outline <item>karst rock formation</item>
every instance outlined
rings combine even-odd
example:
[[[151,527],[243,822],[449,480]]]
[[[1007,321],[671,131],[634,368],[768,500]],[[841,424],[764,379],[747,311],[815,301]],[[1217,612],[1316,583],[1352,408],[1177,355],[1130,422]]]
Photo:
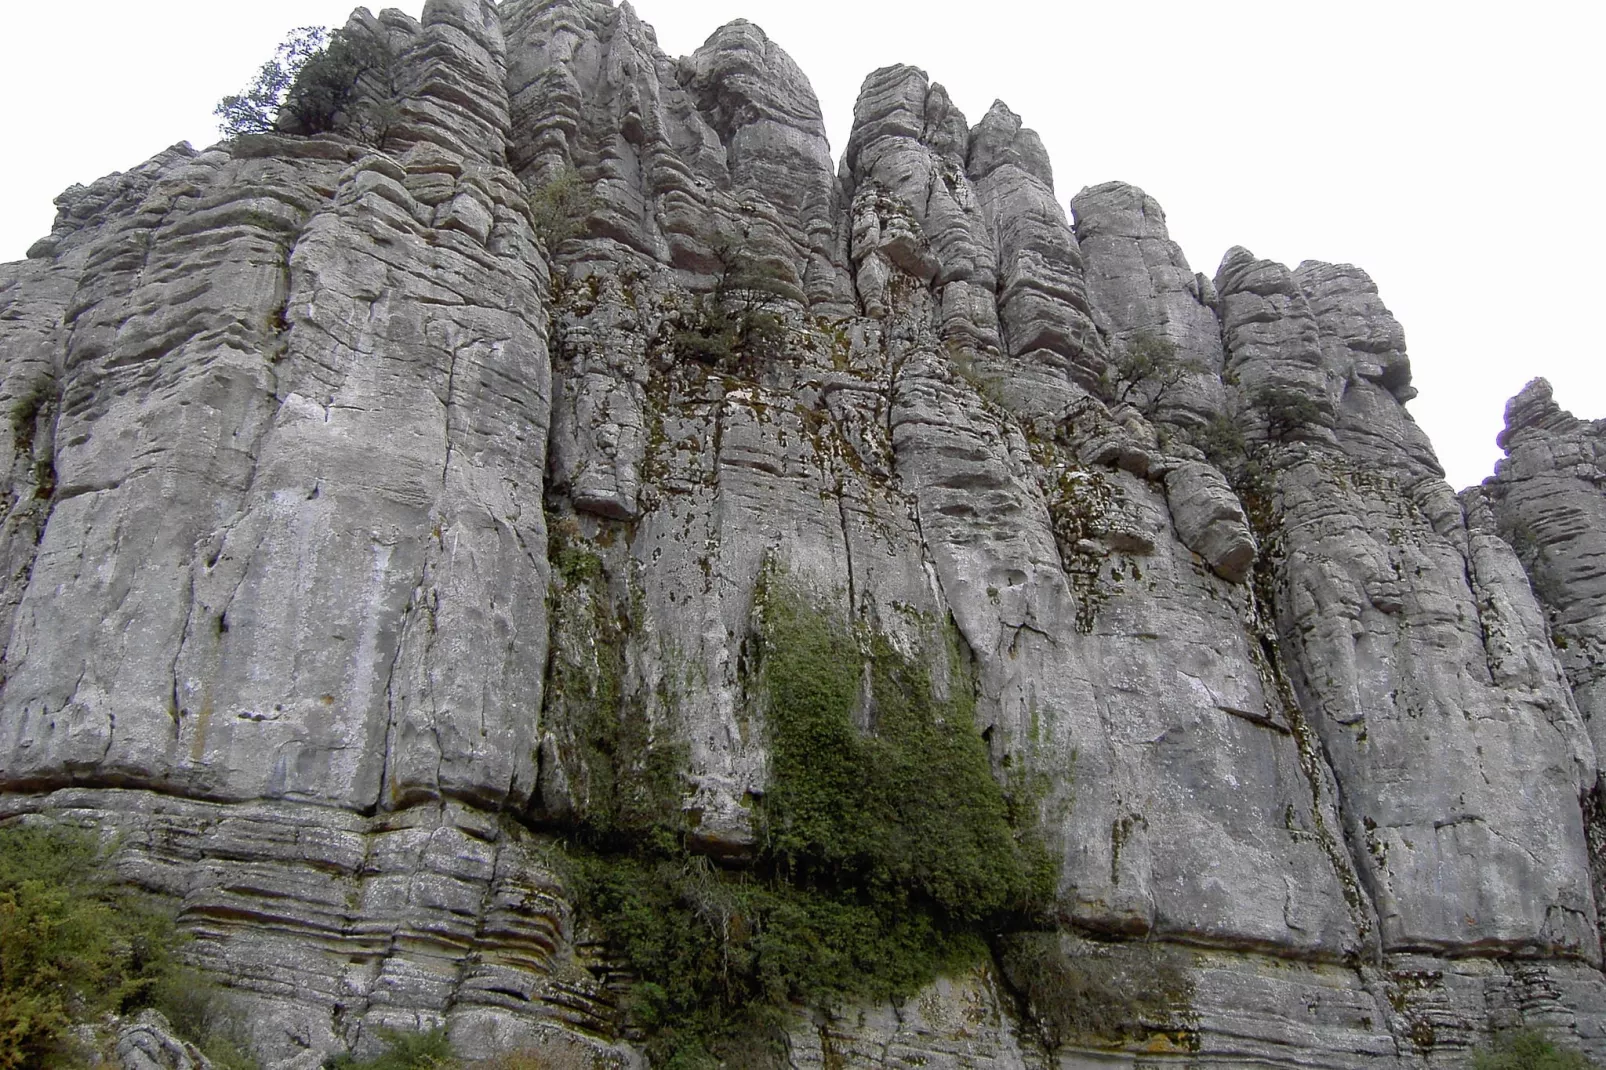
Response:
[[[42,815],[116,831],[120,876],[179,903],[190,956],[249,1006],[253,1044],[269,1066],[309,1068],[390,1028],[447,1026],[460,1051],[567,1045],[618,1067],[644,1064],[554,855],[603,776],[582,727],[600,702],[654,753],[671,755],[688,845],[730,867],[755,851],[769,738],[747,664],[758,590],[775,575],[973,695],[975,724],[998,779],[1030,777],[1066,946],[1175,948],[1186,967],[1186,999],[1147,1035],[1048,1048],[1019,992],[987,961],[885,1005],[797,1009],[786,1043],[792,1067],[1008,1068],[1105,1066],[1462,1067],[1496,1029],[1527,1023],[1606,1058],[1601,904],[1606,903],[1606,425],[1568,416],[1538,379],[1510,404],[1499,471],[1458,498],[1403,404],[1414,395],[1402,331],[1361,269],[1312,261],[1291,269],[1234,248],[1211,279],[1188,266],[1153,198],[1123,182],[1091,186],[1062,206],[1041,141],[1001,102],[972,126],[924,71],[891,66],[866,78],[838,169],[809,83],[779,45],[745,21],[719,28],[692,57],[670,59],[628,5],[594,0],[428,0],[421,19],[359,11],[347,27],[395,56],[393,119],[378,146],[351,135],[250,134],[199,152],[185,144],[61,197],[54,231],[0,273],[4,523],[0,531],[0,817]],[[673,342],[726,270],[727,241],[762,267],[783,338],[763,359],[688,360]],[[529,196],[572,168],[592,194],[574,235],[546,247]],[[1174,376],[1121,382],[1122,354],[1167,353]]]

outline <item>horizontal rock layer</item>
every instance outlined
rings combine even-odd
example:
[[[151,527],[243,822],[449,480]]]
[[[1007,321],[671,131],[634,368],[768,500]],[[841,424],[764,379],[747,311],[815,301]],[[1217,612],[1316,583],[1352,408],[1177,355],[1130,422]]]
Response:
[[[254,134],[197,153],[186,145],[60,198],[57,225],[23,263],[0,266],[0,401],[10,425],[0,537],[0,816],[40,815],[116,829],[123,877],[176,899],[196,957],[252,1006],[253,1042],[272,1065],[310,1066],[337,1049],[373,1050],[379,1027],[447,1025],[465,1051],[576,1044],[619,1066],[640,1061],[619,1029],[618,978],[576,913],[555,844],[605,789],[584,725],[600,709],[652,753],[671,754],[689,844],[732,865],[752,855],[770,758],[745,659],[761,578],[779,572],[841,618],[878,633],[945,687],[975,686],[975,726],[1001,782],[1040,784],[1035,821],[1055,857],[1058,922],[1082,958],[1171,948],[1184,994],[1140,1036],[1047,1048],[1037,1012],[996,965],[942,980],[908,1003],[799,1013],[788,1043],[792,1066],[1460,1066],[1495,1027],[1536,1023],[1606,1055],[1606,985],[1599,970],[1606,811],[1598,790],[1606,570],[1602,427],[1568,417],[1537,382],[1511,404],[1500,471],[1458,500],[1404,405],[1413,394],[1402,331],[1360,269],[1310,262],[1292,270],[1235,248],[1212,280],[1190,269],[1152,197],[1119,182],[1084,189],[1064,213],[1041,142],[1001,103],[971,128],[941,87],[910,66],[870,74],[839,173],[808,81],[757,26],[734,22],[677,62],[630,9],[592,0],[430,0],[417,23],[393,11],[351,23],[395,56],[393,123],[380,141]],[[768,350],[693,360],[683,341],[717,297],[754,302],[774,321]],[[529,197],[572,172],[590,193],[571,234],[546,230]],[[732,281],[731,248],[762,281],[756,293]]]

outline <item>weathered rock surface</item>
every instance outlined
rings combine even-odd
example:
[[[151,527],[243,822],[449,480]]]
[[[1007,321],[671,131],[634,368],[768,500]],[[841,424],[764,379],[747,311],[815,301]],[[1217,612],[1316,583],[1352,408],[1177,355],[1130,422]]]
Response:
[[[1206,421],[1223,411],[1224,395],[1221,377],[1224,361],[1220,325],[1215,314],[1216,294],[1212,281],[1193,272],[1179,247],[1168,238],[1163,209],[1141,189],[1114,181],[1082,190],[1072,200],[1077,242],[1087,263],[1086,284],[1100,330],[1120,347],[1145,334],[1175,344],[1178,359],[1199,369],[1157,402],[1166,409],[1193,413]]]
[[[1345,834],[1377,914],[1384,949],[1503,947],[1599,959],[1583,826],[1572,801],[1591,786],[1590,747],[1569,689],[1561,679],[1508,546],[1469,529],[1430,455],[1422,457],[1408,417],[1385,401],[1405,387],[1366,374],[1375,364],[1356,357],[1356,337],[1399,341],[1399,331],[1356,270],[1308,263],[1293,274],[1238,251],[1229,254],[1219,281],[1229,359],[1243,381],[1270,384],[1306,400],[1315,419],[1308,430],[1266,444],[1270,481],[1263,491],[1277,527],[1269,561],[1284,661],[1344,796]],[[1430,758],[1442,768],[1465,771],[1439,779],[1411,774]],[[1493,785],[1523,783],[1520,795]]]
[[[1599,755],[1606,740],[1606,628],[1606,430],[1601,421],[1576,420],[1554,402],[1549,384],[1536,378],[1506,407],[1506,429],[1499,438],[1507,454],[1492,478],[1462,496],[1468,512],[1487,518],[1518,554],[1543,607],[1551,645],[1566,672],[1577,706],[1587,723]]]
[[[214,1064],[193,1045],[174,1036],[170,1023],[158,1012],[147,1010],[119,1028],[115,1052],[120,1070],[212,1070]]]
[[[1599,778],[1599,758],[1606,743],[1606,421],[1579,421],[1555,403],[1549,383],[1537,378],[1506,406],[1506,427],[1499,440],[1506,453],[1492,477],[1461,495],[1470,522],[1491,540],[1496,534],[1517,553],[1539,603],[1528,633],[1536,637],[1529,648],[1511,654],[1548,666],[1550,654],[1559,662],[1592,742],[1598,766],[1581,777],[1589,792],[1585,806],[1597,905],[1606,891],[1606,815]]]
[[[1002,784],[1034,784],[1035,821],[1053,853],[1062,940],[1092,957],[1160,945],[1180,964],[1172,1009],[1123,1039],[1079,1037],[1050,1053],[1036,1011],[994,963],[940,981],[904,1003],[798,1012],[788,1039],[791,1066],[1076,1067],[1097,1065],[1462,1066],[1493,1028],[1538,1023],[1606,1056],[1606,984],[1599,967],[1606,819],[1598,788],[1606,672],[1606,429],[1563,414],[1539,381],[1512,403],[1498,474],[1457,500],[1404,404],[1413,395],[1402,330],[1358,268],[1309,262],[1293,270],[1233,249],[1212,281],[1192,272],[1147,194],[1118,182],[1082,190],[1065,216],[1041,142],[1001,103],[973,127],[923,71],[895,66],[869,75],[838,172],[807,79],[758,27],[737,21],[677,62],[629,8],[592,0],[429,0],[422,18],[353,16],[396,60],[382,137],[249,135],[198,153],[185,145],[60,198],[57,226],[18,264],[0,266],[0,406],[9,424],[0,488],[0,817],[44,813],[117,830],[122,876],[179,902],[195,959],[249,1008],[254,1047],[275,1067],[376,1048],[379,1028],[445,1025],[465,1052],[571,1044],[619,1067],[642,1061],[621,1029],[618,978],[561,874],[561,839],[607,803],[617,760],[594,745],[600,725],[643,767],[672,763],[671,798],[693,849],[738,866],[759,850],[770,739],[750,669],[756,597],[781,572],[840,620],[883,637],[945,688],[974,685],[975,726]],[[731,278],[731,248],[761,277],[770,348],[721,358],[685,346]],[[570,234],[541,233],[528,197],[572,168],[593,194]],[[1124,384],[1115,368],[1145,345],[1186,374]]]

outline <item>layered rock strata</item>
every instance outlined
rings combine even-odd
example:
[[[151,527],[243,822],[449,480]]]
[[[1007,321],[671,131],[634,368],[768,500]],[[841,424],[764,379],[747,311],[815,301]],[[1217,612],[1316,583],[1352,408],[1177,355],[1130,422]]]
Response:
[[[691,848],[738,867],[758,849],[769,739],[748,666],[756,590],[776,572],[956,688],[974,680],[975,729],[1001,782],[1038,784],[1033,821],[1054,856],[1056,917],[1073,960],[1168,948],[1181,976],[1169,1010],[1132,1035],[1058,1042],[1008,973],[987,962],[900,1004],[798,1011],[787,1045],[791,1066],[1460,1066],[1495,1027],[1540,1024],[1606,1056],[1606,983],[1600,974],[1602,576],[1602,428],[1562,414],[1539,383],[1513,402],[1496,478],[1457,500],[1404,404],[1413,394],[1402,332],[1361,270],[1311,262],[1292,270],[1235,248],[1212,280],[1191,271],[1152,197],[1119,182],[1084,189],[1062,210],[1042,143],[999,103],[973,128],[923,71],[895,66],[868,76],[839,173],[810,86],[784,51],[750,23],[726,25],[690,58],[669,59],[630,8],[594,0],[429,0],[418,23],[392,11],[351,23],[395,57],[383,137],[249,135],[199,153],[183,145],[59,199],[58,225],[20,264],[0,266],[0,398],[10,425],[0,597],[0,816],[42,815],[117,831],[123,876],[176,899],[196,957],[252,1009],[253,1043],[271,1065],[312,1066],[335,1050],[374,1051],[378,1028],[446,1025],[463,1051],[573,1045],[618,1066],[641,1060],[621,1026],[617,977],[564,882],[559,840],[603,802],[613,770],[587,739],[600,715],[648,759],[673,759],[675,800]],[[772,348],[722,361],[693,359],[682,341],[731,282],[731,249],[760,277]],[[571,172],[592,192],[571,235],[543,232],[530,196]],[[1144,346],[1183,374],[1126,382]]]

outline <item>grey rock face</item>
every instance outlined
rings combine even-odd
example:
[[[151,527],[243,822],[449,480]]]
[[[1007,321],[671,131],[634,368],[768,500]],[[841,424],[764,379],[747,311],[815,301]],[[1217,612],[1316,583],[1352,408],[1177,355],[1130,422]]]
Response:
[[[1306,399],[1317,422],[1305,441],[1273,441],[1266,446],[1279,529],[1274,559],[1278,626],[1294,685],[1322,740],[1345,800],[1346,835],[1375,907],[1386,950],[1481,945],[1532,948],[1599,961],[1582,821],[1572,819],[1591,748],[1538,624],[1540,617],[1507,546],[1469,528],[1430,454],[1424,461],[1398,412],[1393,435],[1380,415],[1408,385],[1357,372],[1355,353],[1398,344],[1399,330],[1355,269],[1306,264],[1293,274],[1235,250],[1218,277],[1231,367],[1245,384],[1268,384]],[[1477,774],[1437,777],[1414,772],[1428,762]],[[1449,910],[1444,887],[1463,888],[1455,901],[1478,908]],[[1521,782],[1521,796],[1493,787]],[[1333,442],[1324,424],[1333,412]]]
[[[886,293],[910,295],[885,311],[892,384],[892,451],[899,483],[911,493],[944,600],[980,666],[981,717],[1001,763],[1043,772],[1050,786],[1043,819],[1064,852],[1061,893],[1076,922],[1105,932],[1204,933],[1228,942],[1290,944],[1340,956],[1360,943],[1334,864],[1313,830],[1334,824],[1300,767],[1299,753],[1249,651],[1243,594],[1192,566],[1192,554],[1171,532],[1160,471],[1141,450],[1116,448],[1089,464],[1077,442],[1129,443],[1148,430],[1121,428],[1075,379],[1073,332],[1061,331],[992,356],[970,333],[951,331],[949,288],[974,284],[984,267],[1009,260],[1023,285],[1000,295],[999,319],[1008,335],[1012,307],[1036,310],[1016,323],[1087,324],[1074,237],[1053,201],[1030,134],[1001,106],[969,137],[971,165],[988,197],[976,213],[970,176],[943,170],[964,139],[945,96],[908,68],[873,74],[862,95],[847,159],[852,187],[875,184],[906,206],[899,225],[941,265],[933,272],[889,263]],[[1293,885],[1275,876],[1263,860],[1290,850],[1304,855]],[[1191,799],[1220,790],[1242,807],[1192,806]],[[927,175],[924,188],[900,195],[894,181],[911,172]],[[1177,611],[1192,618],[1185,627],[1159,626],[1159,618]],[[1054,276],[1031,273],[1035,257],[1053,265]],[[861,295],[867,269],[855,245]]]
[[[972,127],[923,71],[891,66],[866,79],[839,173],[809,84],[779,45],[741,21],[674,61],[630,8],[588,0],[431,0],[419,22],[393,11],[352,21],[395,56],[394,84],[360,86],[395,121],[372,138],[249,136],[198,153],[184,145],[59,199],[58,223],[24,263],[0,266],[1,555],[0,816],[50,814],[118,831],[122,875],[179,903],[195,959],[249,1008],[253,1045],[276,1068],[379,1048],[379,1029],[446,1026],[462,1051],[573,1047],[609,1066],[642,1065],[623,1031],[618,971],[561,875],[562,839],[621,805],[620,778],[668,768],[655,786],[692,849],[739,867],[761,850],[771,737],[750,665],[757,601],[780,574],[846,626],[880,635],[945,688],[973,686],[977,732],[1004,787],[1035,786],[1035,823],[1054,854],[1060,944],[1086,963],[1161,948],[1174,965],[1168,1011],[1122,1039],[1078,1036],[1050,1054],[1041,1015],[997,962],[942,979],[906,1002],[801,1012],[789,1027],[790,1066],[1029,1067],[1182,1062],[1358,1068],[1462,1066],[1494,1027],[1540,1022],[1606,1055],[1598,905],[1606,880],[1597,785],[1606,599],[1601,426],[1571,419],[1538,383],[1513,402],[1497,476],[1458,501],[1403,403],[1413,396],[1403,334],[1364,272],[1346,265],[1277,265],[1235,248],[1212,281],[1191,272],[1152,197],[1119,182],[1083,189],[1066,220],[1040,140],[1000,103]],[[528,198],[572,168],[593,195],[568,235],[539,231]],[[695,348],[720,299],[763,309],[765,344]],[[1162,386],[1116,382],[1123,359],[1146,346],[1185,371]]]
[[[1260,400],[1269,395],[1302,399],[1312,407],[1314,419],[1300,420],[1299,436],[1311,440],[1327,440],[1332,402],[1321,350],[1320,333],[1307,296],[1286,266],[1255,258],[1248,250],[1236,246],[1226,254],[1214,278],[1225,350],[1224,378],[1235,379],[1245,400]],[[1239,425],[1250,435],[1268,434],[1270,419],[1261,406],[1239,406]]]
[[[1581,780],[1588,793],[1586,813],[1597,904],[1606,892],[1606,810],[1602,810],[1599,757],[1606,742],[1606,490],[1606,422],[1578,420],[1557,405],[1546,380],[1536,379],[1508,404],[1500,442],[1507,454],[1482,486],[1463,491],[1462,501],[1471,523],[1490,538],[1496,532],[1520,560],[1539,602],[1526,634],[1534,638],[1525,648],[1513,649],[1507,661],[1522,669],[1535,662],[1548,668],[1552,656],[1559,662],[1593,745],[1596,766],[1584,769]]]
[[[347,837],[344,871],[362,872],[374,837],[342,828],[355,816],[467,801],[492,813],[523,801],[535,785],[534,744],[545,662],[547,573],[542,485],[550,405],[545,266],[535,248],[521,187],[468,118],[459,133],[481,149],[457,155],[436,136],[384,155],[333,140],[289,141],[264,135],[203,153],[171,152],[64,202],[52,270],[19,278],[12,301],[34,311],[6,324],[7,380],[40,400],[26,420],[48,430],[29,436],[28,485],[13,484],[11,605],[1,726],[6,790],[38,793],[82,784],[104,793],[81,805],[107,821],[145,813],[150,836],[163,800],[194,800],[199,828],[264,828],[256,846],[218,858],[216,882],[279,900],[290,916],[274,941],[233,913],[212,930],[238,984],[271,993],[260,1046],[273,1057],[307,1046],[327,1051],[360,1033],[361,1008],[343,1040],[333,1035],[333,1007],[371,1008],[415,969],[410,952],[381,951],[353,973],[353,949],[327,937],[381,925],[394,906],[321,902],[296,875],[298,849],[272,848],[274,834]],[[416,34],[459,42],[419,60],[417,108],[447,117],[442,65],[458,56],[469,79],[486,58],[459,24],[478,10],[435,4]],[[406,985],[405,1022],[444,1007],[463,982],[456,966],[434,981]],[[199,894],[207,879],[193,872],[178,894]],[[48,342],[33,324],[55,319]],[[484,914],[481,895],[460,901]]]
[[[1084,281],[1084,267],[1078,245],[1054,196],[1052,175],[1044,149],[1034,132],[1022,128],[1020,118],[998,101],[972,132],[967,170],[997,245],[1000,276],[998,307],[1006,352],[1020,371],[1039,365],[1047,374],[1032,377],[1059,387],[1033,386],[1050,394],[1063,393],[1065,380],[1095,389],[1105,371],[1102,340],[1094,329]]]
[[[1499,439],[1507,454],[1490,480],[1463,495],[1467,512],[1489,521],[1518,553],[1544,611],[1544,628],[1567,675],[1578,709],[1587,722],[1598,756],[1606,742],[1606,601],[1606,500],[1602,461],[1606,432],[1600,421],[1577,420],[1555,403],[1549,383],[1537,378],[1506,407],[1506,428]]]
[[[116,1056],[120,1070],[212,1070],[213,1063],[193,1045],[179,1039],[173,1035],[171,1026],[159,1012],[147,1010],[119,1029],[116,1045]]]
[[[1081,190],[1072,200],[1077,243],[1086,261],[1086,286],[1102,332],[1116,339],[1115,346],[1128,345],[1143,334],[1175,344],[1178,359],[1199,367],[1182,388],[1159,400],[1164,413],[1189,412],[1206,421],[1223,411],[1224,400],[1220,376],[1224,362],[1220,326],[1214,310],[1216,298],[1212,282],[1191,270],[1180,248],[1168,238],[1163,210],[1153,198],[1126,183],[1107,183]]]
[[[1171,470],[1165,477],[1168,504],[1181,541],[1205,559],[1217,574],[1234,583],[1247,580],[1258,550],[1239,500],[1224,477],[1209,464],[1189,463]]]

